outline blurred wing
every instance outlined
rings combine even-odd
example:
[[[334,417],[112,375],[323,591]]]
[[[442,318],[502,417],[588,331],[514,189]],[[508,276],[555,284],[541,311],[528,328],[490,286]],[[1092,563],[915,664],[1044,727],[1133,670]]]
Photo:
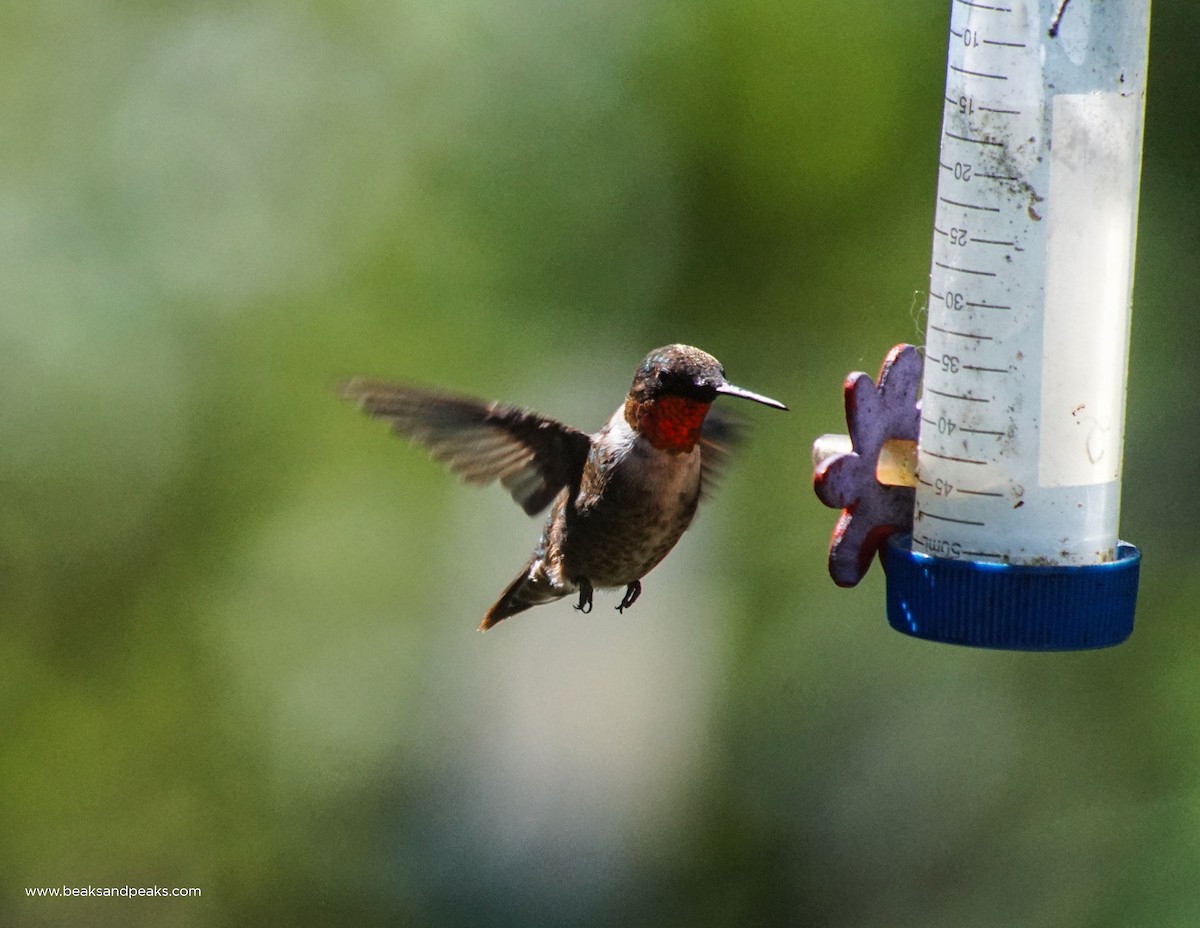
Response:
[[[715,491],[724,469],[727,465],[731,454],[742,441],[748,429],[747,421],[741,417],[714,406],[708,413],[702,426],[700,442],[701,452],[701,488],[702,498],[707,498]]]
[[[527,410],[419,388],[355,378],[342,386],[339,393],[372,416],[390,421],[394,432],[419,443],[469,483],[486,484],[498,479],[527,514],[532,515],[545,508],[562,488],[578,478],[586,461],[591,438],[585,433]]]

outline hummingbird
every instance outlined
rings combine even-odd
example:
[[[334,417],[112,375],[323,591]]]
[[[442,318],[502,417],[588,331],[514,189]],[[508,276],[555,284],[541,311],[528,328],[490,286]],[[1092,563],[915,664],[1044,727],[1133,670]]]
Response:
[[[373,417],[389,421],[394,432],[421,445],[469,483],[486,484],[497,480],[530,517],[553,504],[538,543],[524,567],[482,619],[479,631],[535,606],[578,593],[577,610],[590,613],[595,588],[625,588],[618,612],[632,606],[642,591],[641,579],[667,556],[691,522],[702,496],[712,489],[719,467],[741,431],[735,418],[709,409],[719,396],[737,397],[786,411],[785,404],[729,383],[718,359],[692,346],[673,344],[651,351],[637,368],[628,395],[600,430],[590,434],[530,410],[420,387],[358,378],[344,382],[340,394]]]

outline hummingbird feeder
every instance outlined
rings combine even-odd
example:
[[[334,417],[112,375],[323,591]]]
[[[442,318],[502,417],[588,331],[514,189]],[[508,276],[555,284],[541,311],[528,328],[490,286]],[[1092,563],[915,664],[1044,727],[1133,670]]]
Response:
[[[1149,2],[1110,3],[1093,0],[1008,0],[991,4],[952,3],[925,348],[899,345],[888,354],[876,383],[865,373],[850,374],[844,387],[849,436],[823,436],[814,444],[814,485],[819,499],[842,512],[830,546],[829,572],[841,587],[858,583],[878,551],[886,573],[888,622],[900,632],[935,641],[1016,650],[1070,650],[1117,645],[1132,632],[1140,563],[1138,548],[1117,538],[1132,288],[1148,49]]]

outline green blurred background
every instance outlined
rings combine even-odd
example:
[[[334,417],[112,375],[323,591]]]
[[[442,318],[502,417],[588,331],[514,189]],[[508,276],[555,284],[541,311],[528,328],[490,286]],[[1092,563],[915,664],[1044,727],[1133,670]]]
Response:
[[[1200,676],[1196,659],[1198,475],[1194,356],[1200,265],[1196,7],[1163,1],[1154,12],[1122,529],[1146,554],[1136,634],[1122,648],[1074,655],[993,654],[912,641],[887,629],[879,571],[852,593],[834,589],[823,563],[834,516],[811,493],[810,440],[841,425],[840,381],[849,369],[875,370],[891,344],[917,339],[928,269],[949,4],[492,0],[309,0],[259,3],[57,0],[5,5],[0,16],[0,385],[0,925],[417,925],[1194,926],[1200,923]],[[789,402],[790,416],[750,408],[756,435],[680,548],[651,577],[635,610],[578,616],[565,600],[477,635],[478,618],[523,562],[539,531],[498,489],[470,489],[332,397],[331,386],[348,373],[414,379],[524,404],[592,430],[615,408],[645,351],[676,340],[716,353],[735,382]],[[200,886],[200,900],[26,900],[26,885]]]

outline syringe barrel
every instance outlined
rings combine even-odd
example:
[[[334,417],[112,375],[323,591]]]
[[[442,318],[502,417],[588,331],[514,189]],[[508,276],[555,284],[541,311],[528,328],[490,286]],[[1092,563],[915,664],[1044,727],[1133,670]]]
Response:
[[[996,1],[990,4],[953,2],[931,279],[913,549],[935,556],[1036,565],[1084,565],[1110,561],[1116,554],[1130,317],[1149,27],[1149,0]]]

